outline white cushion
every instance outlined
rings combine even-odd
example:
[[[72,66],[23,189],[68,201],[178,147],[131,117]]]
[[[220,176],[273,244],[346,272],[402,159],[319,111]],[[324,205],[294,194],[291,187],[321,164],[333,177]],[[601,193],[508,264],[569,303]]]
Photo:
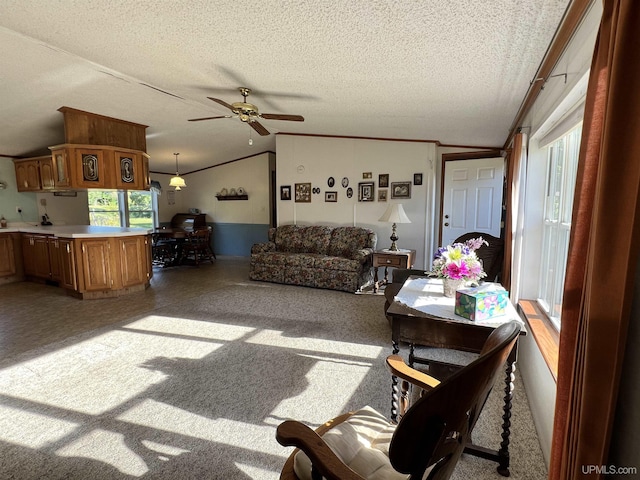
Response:
[[[388,455],[389,445],[396,426],[389,423],[384,416],[368,406],[353,414],[348,420],[334,427],[323,435],[323,439],[340,459],[353,470],[368,480],[407,480],[409,475],[399,473],[391,466]],[[311,462],[305,453],[301,451],[295,456],[294,471],[300,480],[311,480]]]

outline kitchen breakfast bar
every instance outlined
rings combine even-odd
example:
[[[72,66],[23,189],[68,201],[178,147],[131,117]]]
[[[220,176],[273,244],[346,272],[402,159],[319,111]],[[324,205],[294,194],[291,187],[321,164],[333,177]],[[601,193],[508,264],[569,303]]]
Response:
[[[0,229],[0,257],[2,265],[0,269],[0,284],[22,280],[42,282],[62,287],[71,295],[84,299],[116,297],[147,289],[152,275],[150,230],[138,228],[105,227],[82,225],[19,226]]]

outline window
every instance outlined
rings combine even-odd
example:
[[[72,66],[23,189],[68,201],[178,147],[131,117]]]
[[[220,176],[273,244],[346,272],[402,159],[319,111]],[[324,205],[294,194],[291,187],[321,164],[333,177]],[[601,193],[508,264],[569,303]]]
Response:
[[[559,139],[548,145],[547,150],[547,166],[543,229],[543,239],[541,255],[541,268],[539,282],[539,303],[559,330],[569,240],[575,183],[581,135],[581,123]]]
[[[157,196],[155,192],[131,190],[127,191],[105,190],[88,190],[88,202],[90,221],[90,225],[103,226],[130,227],[153,228],[158,225],[157,218]]]
[[[128,226],[132,227],[153,228],[155,227],[155,216],[153,202],[155,195],[147,191],[139,191],[131,190],[127,192],[128,216]]]

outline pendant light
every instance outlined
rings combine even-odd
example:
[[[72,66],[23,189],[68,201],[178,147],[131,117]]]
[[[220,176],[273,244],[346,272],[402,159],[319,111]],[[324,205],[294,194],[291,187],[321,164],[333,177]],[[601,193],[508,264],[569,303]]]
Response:
[[[173,153],[176,157],[176,174],[175,176],[171,178],[170,183],[169,185],[173,187],[178,191],[182,188],[187,186],[186,185],[185,181],[181,176],[180,178],[178,167],[178,157],[179,153]]]

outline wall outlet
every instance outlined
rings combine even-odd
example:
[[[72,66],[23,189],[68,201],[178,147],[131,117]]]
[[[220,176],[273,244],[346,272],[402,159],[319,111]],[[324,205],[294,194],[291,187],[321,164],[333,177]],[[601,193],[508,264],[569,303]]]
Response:
[[[22,207],[16,206],[16,213],[21,214],[22,212]]]

